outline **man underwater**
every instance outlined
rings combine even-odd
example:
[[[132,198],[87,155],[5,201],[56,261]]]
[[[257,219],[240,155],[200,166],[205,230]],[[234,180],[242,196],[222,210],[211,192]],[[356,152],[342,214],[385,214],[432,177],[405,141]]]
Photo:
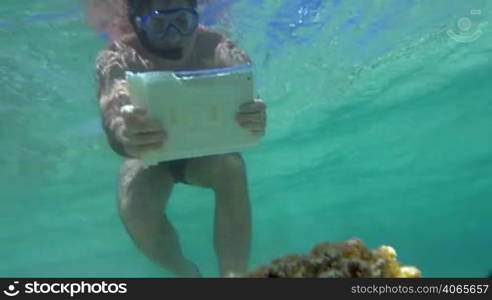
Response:
[[[124,0],[129,24],[120,27],[120,33],[131,27],[127,33],[113,39],[109,46],[100,52],[97,59],[96,73],[99,86],[98,95],[104,129],[112,149],[126,159],[120,169],[118,205],[121,218],[129,234],[139,249],[149,258],[166,269],[181,277],[202,277],[196,265],[183,256],[178,234],[164,212],[175,182],[212,189],[215,195],[214,246],[218,258],[220,275],[224,277],[234,277],[246,273],[251,244],[251,212],[247,184],[246,166],[239,153],[202,157],[166,162],[144,169],[138,159],[143,153],[166,146],[166,132],[162,124],[148,118],[146,109],[122,110],[123,106],[131,104],[124,71],[179,70],[191,70],[231,66],[249,62],[249,58],[228,39],[199,25],[196,0]],[[259,98],[242,105],[236,117],[237,121],[245,129],[258,136],[264,136],[266,124],[266,105]]]

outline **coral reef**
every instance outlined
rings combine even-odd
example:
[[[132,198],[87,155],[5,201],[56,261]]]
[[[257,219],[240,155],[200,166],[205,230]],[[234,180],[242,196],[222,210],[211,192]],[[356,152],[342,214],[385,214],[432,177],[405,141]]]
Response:
[[[382,246],[376,250],[370,250],[358,239],[351,239],[347,241],[338,243],[322,243],[315,246],[309,255],[288,255],[275,260],[269,265],[261,266],[255,271],[248,274],[247,277],[258,278],[354,278],[358,277],[375,278],[415,278],[420,277],[421,273],[418,269],[412,266],[402,266],[396,258],[396,252],[392,247],[386,246]]]

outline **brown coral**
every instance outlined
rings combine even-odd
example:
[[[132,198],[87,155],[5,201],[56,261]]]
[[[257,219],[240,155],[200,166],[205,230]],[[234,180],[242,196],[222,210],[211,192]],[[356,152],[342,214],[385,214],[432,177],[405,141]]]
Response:
[[[288,255],[275,260],[269,265],[262,266],[252,273],[248,274],[248,277],[257,278],[350,278],[360,277],[375,278],[381,277],[384,278],[411,278],[420,277],[420,271],[414,267],[408,266],[402,266],[396,259],[396,253],[393,248],[386,246],[382,246],[376,250],[370,250],[358,239],[350,239],[350,240],[338,243],[323,243],[316,245],[308,255]]]

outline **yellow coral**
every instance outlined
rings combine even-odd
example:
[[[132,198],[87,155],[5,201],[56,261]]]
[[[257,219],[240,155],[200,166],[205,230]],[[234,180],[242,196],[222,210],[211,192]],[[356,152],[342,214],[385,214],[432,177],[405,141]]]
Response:
[[[389,258],[392,259],[396,259],[396,252],[393,247],[384,245],[380,247],[379,251],[385,255]]]
[[[395,277],[400,278],[417,278],[421,277],[421,272],[416,267],[412,266],[403,266],[402,268],[401,266],[400,273]]]
[[[389,246],[382,246],[377,250],[370,250],[358,239],[351,239],[347,241],[338,243],[322,243],[315,246],[309,255],[290,255],[274,260],[271,265],[266,265],[261,267],[254,272],[249,274],[249,277],[280,277],[301,278],[324,277],[370,277],[399,278],[416,278],[421,276],[420,272],[416,267],[410,266],[402,266],[396,259],[397,255],[395,249]]]

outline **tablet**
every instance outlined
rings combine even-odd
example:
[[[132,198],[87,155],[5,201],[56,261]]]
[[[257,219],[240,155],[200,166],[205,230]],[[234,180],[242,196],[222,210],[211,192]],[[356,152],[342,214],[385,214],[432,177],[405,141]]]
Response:
[[[254,136],[251,132],[241,127],[235,118],[241,104],[252,101],[254,97],[253,71],[251,64],[226,68],[176,72],[145,72],[139,73],[127,72],[126,76],[132,101],[134,105],[146,108],[150,118],[160,120],[163,124],[168,136],[167,141],[162,149],[146,152],[141,159],[144,168],[164,161],[244,151],[258,145],[259,137]]]

